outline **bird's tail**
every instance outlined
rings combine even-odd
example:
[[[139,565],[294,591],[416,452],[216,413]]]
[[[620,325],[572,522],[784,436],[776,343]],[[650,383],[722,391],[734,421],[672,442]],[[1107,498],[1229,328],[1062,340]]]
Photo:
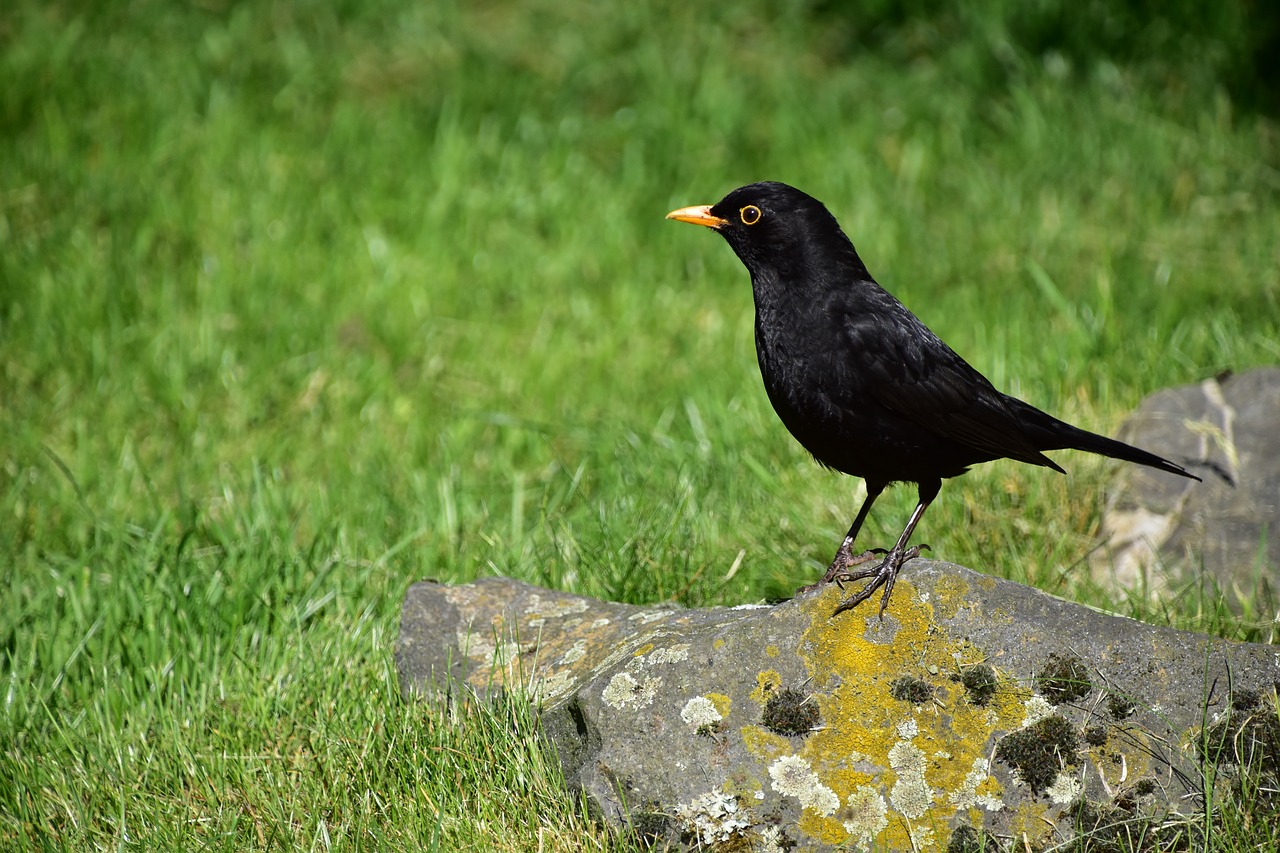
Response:
[[[1079,428],[1058,419],[1012,396],[1009,400],[1023,423],[1028,436],[1039,450],[1071,449],[1084,451],[1139,464],[1199,481],[1202,479],[1191,473],[1183,467],[1151,452]]]

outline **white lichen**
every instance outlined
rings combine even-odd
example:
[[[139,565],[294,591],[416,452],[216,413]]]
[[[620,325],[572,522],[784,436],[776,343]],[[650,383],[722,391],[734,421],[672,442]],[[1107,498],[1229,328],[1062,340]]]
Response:
[[[586,639],[578,639],[570,649],[565,652],[561,659],[562,664],[572,664],[584,657],[586,653]]]
[[[520,652],[518,644],[507,640],[495,640],[460,630],[456,634],[458,645],[471,660],[479,662],[484,666],[497,669],[511,667],[516,663]]]
[[[974,801],[976,805],[988,811],[1000,811],[1005,807],[1005,803],[999,796],[991,794],[978,794]]]
[[[908,741],[899,741],[889,750],[888,757],[890,765],[900,776],[904,774],[923,775],[927,761],[926,757],[923,751]]]
[[[568,692],[577,681],[570,670],[564,669],[551,676],[545,676],[535,680],[533,693],[536,700],[543,702],[551,701]]]
[[[1025,717],[1021,728],[1026,728],[1054,714],[1054,708],[1044,697],[1037,694],[1033,696],[1024,703]]]
[[[936,846],[935,831],[932,826],[911,824],[909,827],[909,836],[913,850],[921,850]]]
[[[555,618],[586,611],[589,606],[588,601],[583,599],[544,602],[542,596],[536,593],[530,595],[524,613],[528,615],[536,614],[544,619],[549,618]]]
[[[846,806],[840,815],[844,827],[854,844],[869,845],[888,826],[887,813],[888,808],[883,797],[876,788],[868,785],[861,785],[846,798]]]
[[[899,737],[905,740],[913,739],[919,732],[919,728],[917,722],[912,718],[898,724],[896,728]]]
[[[1083,786],[1080,779],[1064,772],[1059,774],[1051,785],[1046,789],[1046,793],[1053,802],[1061,805],[1065,805],[1074,802],[1083,790]]]
[[[741,811],[736,797],[720,791],[713,791],[698,796],[687,804],[677,804],[674,810],[675,814],[683,823],[687,831],[698,839],[699,843],[708,846],[726,842],[750,827],[751,822],[746,813]]]
[[[898,777],[890,792],[890,799],[895,809],[909,819],[915,819],[925,814],[932,802],[933,792],[923,777],[927,762],[924,752],[908,741],[900,741],[891,748],[888,756],[891,768],[895,770]]]
[[[616,709],[632,708],[639,709],[652,703],[662,682],[661,678],[646,678],[643,682],[639,682],[627,672],[621,672],[614,675],[602,692],[602,701],[607,705]]]
[[[644,657],[644,663],[651,665],[658,665],[681,662],[688,659],[689,644],[685,643],[666,648],[655,649]]]
[[[704,696],[696,696],[688,701],[681,712],[681,718],[694,732],[715,727],[723,718],[712,701]]]
[[[665,618],[675,612],[668,610],[661,610],[657,611],[640,611],[628,617],[628,621],[636,621],[646,625],[652,622]]]
[[[790,846],[784,847],[785,838],[782,828],[776,825],[766,827],[760,831],[758,848],[761,853],[786,853]]]
[[[622,708],[632,701],[639,688],[639,683],[629,674],[624,671],[613,676],[602,692],[602,700],[605,704],[615,708]]]
[[[890,792],[890,798],[896,810],[908,818],[913,819],[919,818],[926,813],[932,801],[932,792],[921,776],[910,775],[899,778],[894,784]]]
[[[839,806],[839,798],[831,789],[822,784],[818,776],[804,759],[793,755],[787,755],[779,758],[768,768],[774,790],[786,796],[794,796],[799,800],[801,807],[811,809],[825,817],[832,816]]]
[[[973,807],[980,807],[990,811],[998,811],[1004,807],[1004,803],[999,797],[987,794],[979,794],[977,790],[990,776],[990,764],[987,758],[978,757],[973,760],[972,768],[956,791],[952,792],[949,798],[951,802],[961,809],[967,809]]]

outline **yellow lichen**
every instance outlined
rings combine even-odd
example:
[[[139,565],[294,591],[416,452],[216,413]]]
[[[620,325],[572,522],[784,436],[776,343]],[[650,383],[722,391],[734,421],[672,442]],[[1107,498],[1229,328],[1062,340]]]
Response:
[[[741,730],[744,745],[750,754],[764,762],[771,762],[778,757],[791,752],[791,744],[789,739],[756,725],[745,725]]]
[[[757,674],[757,688],[748,696],[751,700],[762,706],[766,704],[771,695],[781,686],[781,677],[777,671],[771,669],[762,671]]]
[[[721,693],[707,693],[704,697],[712,702],[715,708],[723,718],[728,718],[732,707],[732,701],[730,697]]]
[[[764,799],[763,786],[761,780],[751,773],[740,771],[736,771],[726,780],[722,787],[725,792],[736,796],[746,803],[754,803]]]
[[[797,755],[806,760],[821,781],[845,802],[868,785],[889,794],[887,819],[869,839],[867,823],[848,822],[860,832],[856,839],[841,812],[828,817],[810,810],[801,815],[798,830],[830,844],[858,841],[891,849],[911,849],[910,826],[947,826],[958,811],[968,817],[980,791],[983,806],[996,806],[1002,793],[994,778],[975,776],[975,767],[984,767],[993,733],[1017,729],[1024,717],[1023,702],[1031,692],[1005,683],[985,707],[967,700],[963,687],[948,679],[958,666],[982,660],[984,652],[935,628],[935,608],[952,611],[964,601],[965,591],[959,583],[922,602],[909,580],[901,579],[884,623],[880,623],[873,609],[830,618],[838,591],[807,600],[812,621],[799,650],[808,670],[825,725],[806,738]],[[921,679],[934,689],[932,701],[918,705],[892,699],[889,685],[902,675]],[[948,832],[939,829],[937,835],[916,833],[915,845],[946,847]],[[863,759],[882,770],[874,776],[856,768]]]
[[[968,582],[959,575],[945,575],[937,580],[934,585],[935,594],[932,603],[938,615],[944,618],[952,618],[964,604],[971,600],[969,593],[970,587]]]
[[[1054,825],[1052,821],[1048,816],[1049,810],[1048,804],[1029,802],[1016,812],[1010,822],[1008,832],[1015,838],[1021,838],[1025,836],[1028,845],[1034,849],[1038,842],[1050,833]]]

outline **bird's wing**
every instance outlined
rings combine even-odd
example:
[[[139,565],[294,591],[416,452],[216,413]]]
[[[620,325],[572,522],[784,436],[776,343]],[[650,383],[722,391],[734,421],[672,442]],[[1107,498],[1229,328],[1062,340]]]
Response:
[[[995,458],[1008,458],[1062,470],[1035,447],[1024,432],[1016,414],[1006,405],[1004,395],[894,299],[895,306],[879,306],[881,310],[846,315],[844,329],[859,387],[879,403],[925,429]]]

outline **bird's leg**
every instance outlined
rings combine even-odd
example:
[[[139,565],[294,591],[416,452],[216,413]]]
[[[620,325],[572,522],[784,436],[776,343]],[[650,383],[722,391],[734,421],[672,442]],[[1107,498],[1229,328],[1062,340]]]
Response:
[[[873,549],[856,556],[852,554],[853,544],[869,512],[872,505],[888,484],[867,481],[867,495],[833,560],[820,581],[800,588],[797,592],[801,593],[816,589],[832,581],[836,576],[852,567],[868,561],[879,554],[887,554],[883,549]]]
[[[873,504],[885,488],[886,484],[867,482],[867,495],[841,545],[819,584],[829,583],[852,567],[866,562],[878,555],[888,553],[883,549],[870,549],[855,557],[852,551],[855,540]]]
[[[843,602],[833,611],[833,616],[853,608],[869,598],[879,587],[884,586],[879,613],[881,619],[889,601],[897,575],[906,562],[919,556],[922,550],[929,549],[928,545],[907,546],[916,526],[940,489],[940,479],[919,484],[919,496],[918,503],[899,539],[880,564],[872,568],[856,572],[843,571],[835,573],[831,579],[839,583],[870,578],[869,582],[859,591]]]

